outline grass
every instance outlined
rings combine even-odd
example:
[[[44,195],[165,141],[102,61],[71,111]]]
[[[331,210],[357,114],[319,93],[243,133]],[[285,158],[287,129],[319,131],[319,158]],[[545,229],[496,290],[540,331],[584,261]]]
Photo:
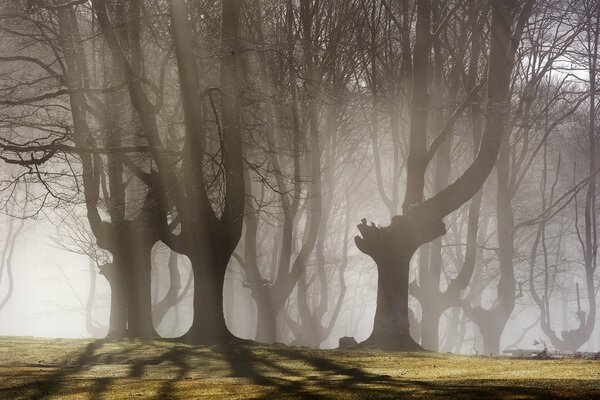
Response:
[[[0,399],[238,399],[305,398],[309,399],[468,398],[532,399],[563,398],[600,398],[600,361],[579,359],[547,360],[531,360],[483,357],[470,357],[431,353],[387,353],[371,351],[313,350],[276,346],[195,347],[163,341],[144,343],[137,341],[111,342],[105,341],[0,337]]]

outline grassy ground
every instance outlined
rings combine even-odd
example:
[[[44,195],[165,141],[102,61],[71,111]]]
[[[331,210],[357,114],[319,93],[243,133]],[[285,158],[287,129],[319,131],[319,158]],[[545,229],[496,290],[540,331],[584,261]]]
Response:
[[[0,337],[0,399],[183,399],[310,398],[322,399],[389,398],[502,398],[506,399],[555,398],[600,398],[600,360],[521,360],[504,358],[470,357],[424,353],[385,353],[369,351],[310,350],[275,346],[238,346],[230,348],[194,347],[162,341],[146,344],[136,341],[114,343],[102,341]]]

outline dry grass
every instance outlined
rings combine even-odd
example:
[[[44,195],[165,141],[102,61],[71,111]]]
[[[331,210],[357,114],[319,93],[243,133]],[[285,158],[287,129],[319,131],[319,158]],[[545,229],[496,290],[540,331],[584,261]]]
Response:
[[[195,347],[162,341],[145,344],[138,341],[118,342],[0,337],[0,399],[188,399],[305,398],[345,399],[366,398],[503,398],[507,399],[554,398],[600,398],[600,361],[586,360],[520,360],[505,358],[471,357],[424,353],[386,353],[370,351],[324,351],[273,346]]]

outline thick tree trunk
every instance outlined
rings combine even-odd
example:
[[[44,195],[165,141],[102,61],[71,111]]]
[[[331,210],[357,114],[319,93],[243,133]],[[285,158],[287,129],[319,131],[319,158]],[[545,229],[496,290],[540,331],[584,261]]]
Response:
[[[395,216],[388,227],[377,227],[373,224],[367,225],[364,219],[358,227],[362,237],[355,237],[355,241],[359,249],[373,258],[377,264],[378,276],[377,305],[372,335],[360,346],[373,346],[387,350],[414,351],[422,350],[422,347],[415,342],[410,335],[409,325],[408,288],[410,261],[415,251],[422,245],[445,233],[445,227],[441,221],[418,219],[409,214],[404,216]]]
[[[111,300],[108,332],[107,337],[120,338],[126,336],[127,326],[127,315],[126,292],[125,277],[121,276],[123,269],[118,266],[123,264],[118,262],[120,261],[113,257],[113,262],[100,266],[100,273],[105,276],[109,284],[111,291]]]
[[[133,256],[129,256],[130,262],[130,267],[129,271],[130,279],[130,284],[127,291],[128,299],[128,333],[130,337],[135,337],[150,338],[157,335],[154,329],[152,318],[151,285],[151,250],[155,241],[137,237],[131,238],[134,251],[129,250]]]
[[[390,255],[380,259],[377,263],[378,275],[377,310],[375,316],[372,333],[365,343],[369,345],[374,344],[382,348],[390,350],[419,351],[423,349],[410,337],[408,306],[408,286],[410,257],[402,257],[397,259]]]
[[[151,281],[151,250],[157,239],[157,234],[153,227],[142,221],[134,221],[132,222],[124,222],[115,234],[110,249],[114,261],[101,267],[101,272],[107,279],[111,288],[111,309],[109,331],[108,335],[112,337],[137,337],[150,338],[156,335],[152,322]]]
[[[215,344],[226,343],[234,338],[227,328],[224,313],[223,295],[224,281],[228,258],[222,257],[207,257],[207,253],[199,251],[189,256],[191,261],[194,279],[193,314],[193,321],[189,330],[182,338],[184,342],[195,344]]]

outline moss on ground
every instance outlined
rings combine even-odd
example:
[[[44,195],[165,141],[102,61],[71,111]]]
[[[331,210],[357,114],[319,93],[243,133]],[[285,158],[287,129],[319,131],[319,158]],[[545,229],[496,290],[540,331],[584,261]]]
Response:
[[[196,347],[164,341],[145,343],[136,340],[119,342],[11,337],[0,337],[0,399],[201,399],[294,398],[338,399],[381,398],[499,398],[503,399],[600,398],[600,361],[577,359],[549,360],[527,360],[506,358],[470,357],[431,353],[389,353],[370,351],[315,350],[273,346]]]

